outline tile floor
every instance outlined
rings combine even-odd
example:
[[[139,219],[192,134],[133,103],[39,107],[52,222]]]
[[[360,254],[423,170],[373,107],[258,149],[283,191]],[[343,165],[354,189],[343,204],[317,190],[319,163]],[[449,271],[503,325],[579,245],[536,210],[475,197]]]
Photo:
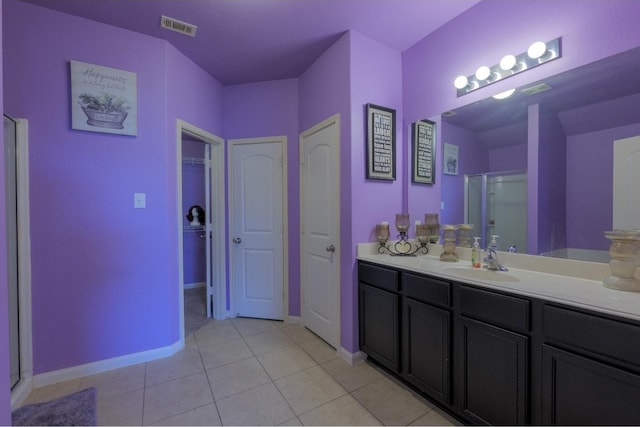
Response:
[[[185,348],[174,356],[158,360],[34,389],[24,404],[48,400],[92,386],[98,390],[98,425],[393,425],[453,425],[457,422],[371,364],[365,362],[352,367],[337,356],[335,350],[302,326],[258,319],[239,318],[211,322],[187,337]]]

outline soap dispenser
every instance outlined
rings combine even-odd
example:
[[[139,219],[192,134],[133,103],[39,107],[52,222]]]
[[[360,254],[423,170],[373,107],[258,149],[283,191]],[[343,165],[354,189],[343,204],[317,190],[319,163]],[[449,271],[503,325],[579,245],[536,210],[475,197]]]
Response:
[[[472,267],[476,268],[480,268],[481,267],[480,258],[480,246],[479,241],[480,237],[474,237],[474,242],[472,246],[471,257],[471,259]]]
[[[499,246],[497,242],[497,238],[501,237],[498,235],[492,235],[492,239],[488,248],[493,250],[496,251],[500,250]]]

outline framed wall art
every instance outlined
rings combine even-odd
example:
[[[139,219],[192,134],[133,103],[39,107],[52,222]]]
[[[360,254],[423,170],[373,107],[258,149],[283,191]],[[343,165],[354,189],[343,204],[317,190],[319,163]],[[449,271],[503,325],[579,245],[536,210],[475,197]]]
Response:
[[[443,173],[450,175],[458,175],[458,146],[453,144],[443,143]]]
[[[366,104],[367,141],[366,152],[366,179],[389,180],[395,180],[396,171],[395,146],[395,110],[371,104]]]
[[[124,135],[137,135],[137,85],[135,73],[77,61],[70,61],[71,85],[71,107],[72,129]]]
[[[412,182],[424,184],[435,184],[435,122],[427,120],[421,120],[412,124]]]

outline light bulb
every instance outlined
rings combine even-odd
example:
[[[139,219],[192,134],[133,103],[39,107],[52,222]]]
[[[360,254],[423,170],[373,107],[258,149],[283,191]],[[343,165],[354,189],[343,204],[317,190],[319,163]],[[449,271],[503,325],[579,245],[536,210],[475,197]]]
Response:
[[[500,68],[506,71],[511,70],[516,64],[516,57],[513,55],[506,55],[501,59],[500,64]]]
[[[546,51],[547,50],[546,43],[542,42],[534,42],[529,48],[527,52],[528,56],[533,59],[536,59],[541,57]]]
[[[468,81],[467,77],[460,75],[462,76],[457,77],[454,82],[454,86],[458,89],[462,89],[467,86],[468,82]]]
[[[485,80],[490,76],[491,72],[488,66],[482,66],[477,69],[475,75],[478,80]]]
[[[505,91],[492,96],[494,99],[498,99],[500,100],[505,99],[511,96],[515,91],[515,89],[512,89]]]

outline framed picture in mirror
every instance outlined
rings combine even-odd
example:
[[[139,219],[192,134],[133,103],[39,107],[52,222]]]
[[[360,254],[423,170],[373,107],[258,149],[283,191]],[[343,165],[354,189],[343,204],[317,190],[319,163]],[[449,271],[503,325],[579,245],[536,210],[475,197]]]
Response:
[[[412,183],[435,184],[435,122],[427,120],[421,120],[412,124]]]
[[[458,146],[453,144],[443,143],[443,173],[450,175],[458,175]]]
[[[380,180],[395,180],[396,169],[395,165],[396,161],[395,156],[395,110],[371,104],[366,104],[367,125],[366,170],[366,178]]]

